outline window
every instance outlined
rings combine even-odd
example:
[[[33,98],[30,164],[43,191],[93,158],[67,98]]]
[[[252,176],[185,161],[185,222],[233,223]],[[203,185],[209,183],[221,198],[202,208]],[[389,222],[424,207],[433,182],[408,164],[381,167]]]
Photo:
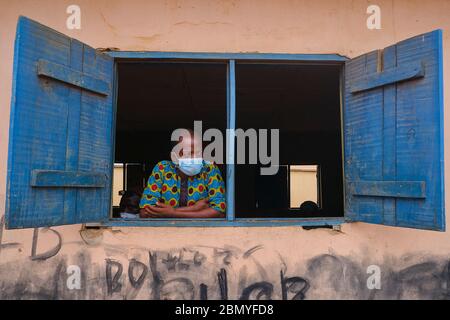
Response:
[[[321,203],[320,197],[321,193],[320,188],[320,173],[318,165],[288,165],[289,198],[290,208],[299,208],[303,202],[310,201],[315,202],[320,209]]]
[[[227,219],[169,221],[172,226],[237,226],[318,225],[356,221],[433,230],[445,230],[443,156],[443,110],[442,31],[438,30],[408,39],[379,51],[375,51],[350,59],[336,55],[133,52],[101,52],[24,17],[19,17],[15,50],[7,184],[6,227],[10,229],[93,222],[105,225],[137,225],[168,226],[168,220],[153,220],[128,222],[112,219],[113,188],[114,163],[122,163],[122,173],[117,173],[125,188],[142,183],[156,157],[144,154],[149,150],[164,153],[163,148],[136,148],[130,135],[136,128],[151,143],[156,143],[151,136],[168,133],[167,122],[159,119],[147,127],[139,118],[146,112],[162,112],[152,109],[162,97],[171,102],[171,107],[179,108],[181,99],[194,102],[173,121],[193,121],[198,105],[210,126],[232,130],[226,135],[232,137],[236,128],[280,128],[280,155],[277,174],[264,176],[255,174],[262,168],[259,164],[244,167],[235,161],[235,149],[240,140],[230,139],[226,165],[222,168],[227,184]],[[317,193],[320,213],[312,216],[291,207],[291,176],[298,165],[315,165],[319,173]],[[126,104],[131,109],[123,108],[122,99],[130,99]],[[143,77],[144,70],[151,71],[152,77]],[[153,81],[152,89],[145,85],[145,81]],[[170,91],[165,96],[154,91]],[[135,123],[130,132],[129,119]]]
[[[227,64],[223,62],[191,61],[166,61],[159,59],[146,59],[138,62],[126,61],[117,62],[118,82],[114,162],[134,163],[134,171],[127,163],[125,190],[141,194],[146,186],[146,182],[154,167],[162,160],[170,160],[172,132],[178,128],[193,128],[194,121],[201,121],[203,131],[213,128],[220,130],[224,137],[227,124]],[[119,209],[113,201],[112,218],[118,218]],[[226,172],[224,164],[218,164],[222,177],[226,180]]]
[[[279,167],[277,175],[260,175],[260,165],[237,164],[236,173],[236,215],[241,218],[276,217],[294,218],[343,217],[342,151],[340,97],[339,87],[342,65],[329,63],[309,62],[256,63],[252,61],[236,63],[236,109],[237,127],[245,130],[252,129],[278,128],[279,132]],[[315,163],[321,166],[321,178],[322,196],[319,210],[318,199],[307,199],[292,205],[289,179],[293,178],[291,169],[298,163]],[[317,210],[299,210],[304,201],[311,201],[317,206]],[[305,180],[300,185],[307,186],[309,182]],[[313,188],[317,194],[317,181]]]

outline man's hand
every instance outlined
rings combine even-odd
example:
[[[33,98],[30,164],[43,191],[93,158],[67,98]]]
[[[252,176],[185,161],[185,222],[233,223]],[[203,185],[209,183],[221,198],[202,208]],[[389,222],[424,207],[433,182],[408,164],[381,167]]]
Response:
[[[162,203],[158,202],[155,206],[146,206],[140,210],[140,218],[224,218],[224,214],[210,207],[206,199],[200,200],[192,206],[183,207],[175,208],[167,204]]]
[[[141,209],[140,212],[140,217],[143,218],[164,218],[173,217],[175,213],[175,208],[167,204],[161,203],[162,202],[157,202],[156,206],[147,206]]]
[[[202,199],[198,201],[194,204],[195,205],[182,207],[177,208],[175,209],[179,212],[195,212],[203,210],[209,208],[209,203],[207,199]]]
[[[194,211],[199,211],[205,209],[209,207],[209,203],[207,199],[202,199],[198,201],[192,206],[189,207]]]

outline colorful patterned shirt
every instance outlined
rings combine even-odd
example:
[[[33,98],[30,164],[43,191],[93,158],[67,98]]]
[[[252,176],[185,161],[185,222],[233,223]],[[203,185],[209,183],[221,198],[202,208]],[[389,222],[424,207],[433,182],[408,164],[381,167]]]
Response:
[[[181,178],[177,173],[177,166],[171,161],[160,161],[154,168],[148,180],[147,184],[140,202],[140,207],[153,206],[159,201],[170,205],[173,207],[179,207],[180,198]],[[209,206],[220,212],[224,213],[226,208],[225,195],[225,186],[219,168],[214,164],[203,162],[202,170],[199,174],[187,178],[187,205],[192,207],[198,200],[207,199],[209,202]]]

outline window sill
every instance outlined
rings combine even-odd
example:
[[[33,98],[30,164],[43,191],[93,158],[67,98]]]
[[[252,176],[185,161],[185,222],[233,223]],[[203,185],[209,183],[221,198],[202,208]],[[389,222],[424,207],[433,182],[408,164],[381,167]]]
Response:
[[[225,219],[150,219],[143,220],[139,219],[134,220],[114,219],[98,224],[94,226],[117,227],[270,227],[293,226],[334,226],[342,224],[346,221],[344,217],[335,217],[333,218],[303,218],[299,219],[293,218],[280,218],[276,219],[268,218],[256,218],[246,219],[240,218],[233,221],[228,221]],[[89,224],[89,226],[93,226],[95,224]]]

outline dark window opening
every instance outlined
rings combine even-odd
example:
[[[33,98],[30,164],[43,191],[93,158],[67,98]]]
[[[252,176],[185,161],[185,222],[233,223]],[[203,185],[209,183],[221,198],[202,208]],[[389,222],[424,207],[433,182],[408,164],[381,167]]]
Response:
[[[237,218],[290,218],[313,217],[343,217],[343,190],[340,100],[340,79],[341,65],[237,63],[236,68],[236,127],[245,130],[250,128],[259,129],[280,129],[280,146],[279,169],[276,175],[268,176],[260,175],[260,165],[237,164],[235,183],[235,210]],[[291,203],[292,197],[299,195],[292,192],[302,179],[309,188],[315,188],[316,194],[303,190],[300,203]],[[310,177],[293,176],[294,168],[317,168],[316,184],[312,183]]]
[[[202,121],[203,132],[209,128],[217,128],[225,135],[227,120],[226,63],[215,62],[145,61],[146,62],[118,63],[118,83],[115,144],[115,164],[124,164],[122,176],[118,171],[118,180],[114,181],[113,192],[113,217],[119,217],[120,210],[117,199],[126,191],[142,192],[155,164],[162,160],[170,160],[171,142],[172,131],[178,128],[192,128],[195,121]],[[226,182],[226,171],[224,165],[218,164],[222,177]]]

